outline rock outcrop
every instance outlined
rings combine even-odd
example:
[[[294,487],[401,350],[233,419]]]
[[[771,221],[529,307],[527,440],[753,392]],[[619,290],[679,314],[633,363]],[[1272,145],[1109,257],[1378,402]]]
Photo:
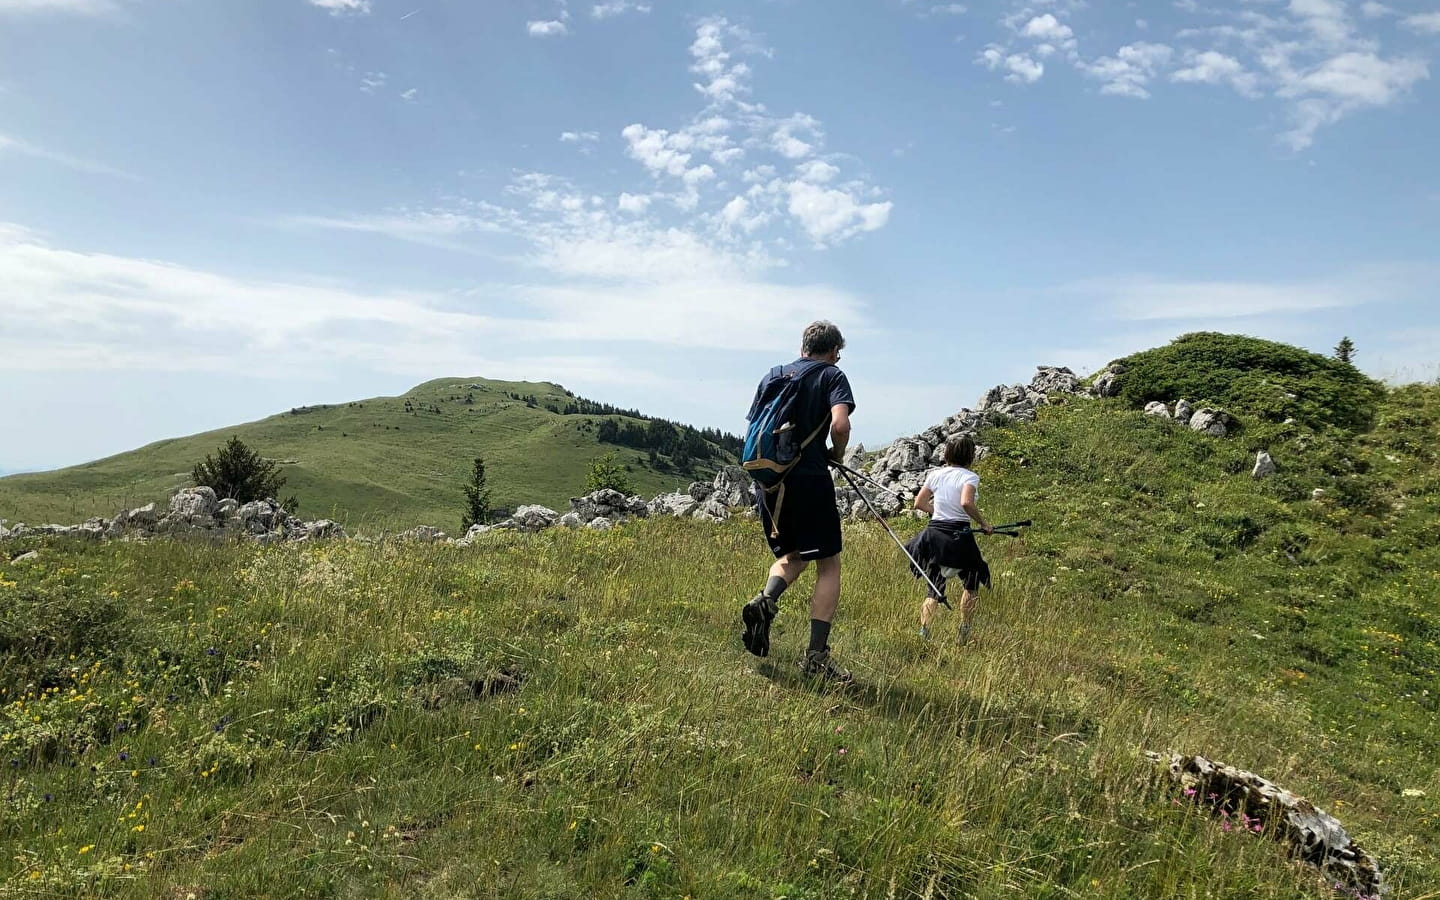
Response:
[[[74,526],[46,525],[30,527],[21,523],[8,530],[0,527],[0,540],[37,535],[72,537],[84,539],[143,539],[157,535],[184,536],[244,537],[264,543],[345,538],[345,529],[337,523],[326,519],[308,522],[292,516],[273,500],[256,501],[242,505],[232,499],[218,499],[210,487],[183,488],[171,497],[164,515],[160,515],[154,502],[138,508],[120,510],[111,518],[96,517]]]
[[[1151,753],[1150,759],[1165,766],[1168,777],[1194,803],[1208,808],[1228,821],[1244,821],[1254,833],[1268,833],[1287,844],[1296,857],[1324,871],[1356,896],[1374,898],[1384,897],[1385,887],[1378,861],[1352,840],[1341,823],[1307,800],[1258,775],[1195,755],[1171,754],[1167,756]]]

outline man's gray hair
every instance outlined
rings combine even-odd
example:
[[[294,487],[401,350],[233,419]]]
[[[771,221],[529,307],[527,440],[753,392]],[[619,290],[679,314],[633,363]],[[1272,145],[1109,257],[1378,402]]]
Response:
[[[808,357],[819,357],[845,348],[845,341],[838,327],[826,320],[820,320],[809,324],[803,332],[801,354]]]

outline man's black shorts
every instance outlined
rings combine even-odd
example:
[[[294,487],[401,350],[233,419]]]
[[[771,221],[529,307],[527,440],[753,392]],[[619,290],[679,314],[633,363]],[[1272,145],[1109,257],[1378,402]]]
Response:
[[[780,505],[778,537],[772,536],[771,505],[775,503],[775,495],[767,495],[757,485],[756,496],[765,537],[773,553],[778,558],[795,552],[803,560],[819,560],[840,554],[842,547],[841,527],[834,484],[828,471],[817,473],[792,472],[784,481],[785,488],[784,499]]]

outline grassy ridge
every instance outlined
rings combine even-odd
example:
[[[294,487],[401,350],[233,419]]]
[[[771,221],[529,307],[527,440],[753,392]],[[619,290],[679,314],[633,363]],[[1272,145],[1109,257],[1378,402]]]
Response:
[[[128,453],[58,471],[11,476],[0,480],[0,516],[15,522],[72,522],[165,498],[178,487],[188,485],[191,467],[233,434],[269,457],[282,460],[286,491],[301,499],[300,513],[310,518],[331,517],[352,527],[403,528],[426,522],[454,531],[459,525],[461,490],[475,456],[485,457],[494,506],[503,507],[535,502],[566,510],[568,498],[582,493],[589,461],[611,449],[629,467],[634,488],[648,496],[688,484],[691,475],[657,472],[648,466],[644,452],[598,444],[594,430],[600,416],[555,414],[545,404],[562,407],[573,399],[557,385],[472,379],[442,379],[421,384],[406,394],[285,413],[252,423],[155,443]],[[511,398],[511,394],[537,397],[538,407]]]
[[[1334,456],[1276,444],[1282,477],[1253,482],[1243,444],[1206,438],[1103,401],[1045,409],[1037,423],[994,432],[982,472],[987,515],[1039,521],[1024,541],[987,540],[997,590],[984,597],[977,643],[955,648],[952,616],[929,643],[914,634],[920,591],[876,525],[849,525],[837,653],[860,678],[850,691],[821,690],[791,673],[803,636],[808,574],[782,604],[772,660],[755,661],[738,648],[736,610],[761,580],[766,555],[753,523],[641,522],[606,533],[491,534],[473,549],[354,544],[266,549],[179,544],[40,546],[41,556],[0,573],[0,758],[12,760],[1,828],[0,892],[67,896],[698,897],[1330,897],[1339,895],[1264,837],[1225,829],[1157,784],[1143,749],[1196,751],[1267,775],[1334,812],[1383,863],[1397,897],[1420,898],[1440,883],[1440,784],[1434,679],[1440,664],[1440,471],[1430,437],[1440,419],[1440,389],[1415,387],[1388,394],[1373,429],[1347,446],[1350,467],[1333,474]]]

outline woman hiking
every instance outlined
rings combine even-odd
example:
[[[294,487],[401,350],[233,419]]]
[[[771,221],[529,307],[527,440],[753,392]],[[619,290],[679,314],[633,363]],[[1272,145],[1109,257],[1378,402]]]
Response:
[[[965,435],[949,439],[944,446],[944,466],[928,472],[924,486],[914,500],[914,507],[931,515],[931,520],[925,529],[908,543],[906,548],[941,594],[935,597],[935,589],[929,587],[921,608],[920,635],[927,638],[939,604],[948,603],[943,593],[948,579],[959,578],[963,586],[961,605],[962,620],[958,640],[962,645],[968,641],[981,585],[990,586],[990,572],[973,535],[973,528],[992,535],[994,529],[982,516],[977,505],[980,477],[968,467],[973,464],[976,450],[972,437]]]

